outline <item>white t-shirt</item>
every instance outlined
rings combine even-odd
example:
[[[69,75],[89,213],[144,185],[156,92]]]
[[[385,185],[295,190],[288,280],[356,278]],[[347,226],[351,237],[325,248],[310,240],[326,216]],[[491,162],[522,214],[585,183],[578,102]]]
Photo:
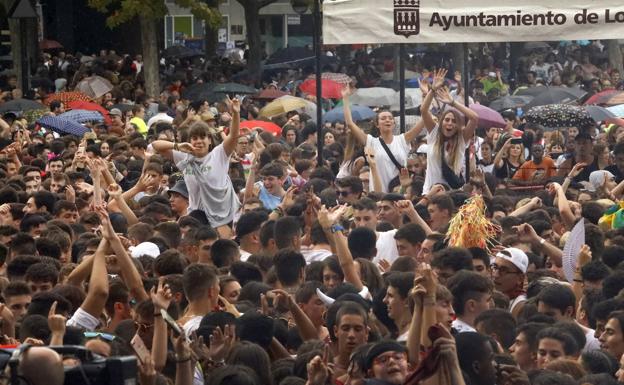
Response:
[[[227,156],[222,144],[216,147],[203,158],[196,158],[196,161],[200,162],[203,174],[199,175],[194,175],[190,167],[186,167],[185,169],[181,169],[182,163],[193,157],[193,155],[178,151],[173,150],[173,158],[176,165],[183,174],[185,182],[187,187],[189,199],[189,212],[200,208],[204,205],[208,205],[214,202],[202,202],[202,194],[200,193],[199,184],[204,183],[209,185],[214,189],[226,189],[231,182],[227,172],[229,168],[229,156]]]
[[[190,336],[192,333],[198,329],[201,321],[203,317],[201,316],[195,316],[191,318],[183,325],[183,329],[186,336]]]
[[[67,326],[77,327],[85,329],[87,331],[93,331],[97,328],[100,323],[100,320],[82,309],[83,308],[78,308],[76,312],[73,315],[66,323]]]
[[[380,142],[379,138],[376,138],[370,135],[367,135],[366,147],[367,146],[371,147],[374,151],[376,158],[378,173],[381,180],[382,192],[387,193],[390,181],[398,175],[399,171],[387,154]],[[393,137],[392,143],[386,143],[390,151],[401,166],[405,167],[407,163],[407,158],[410,150],[410,146],[405,139],[404,134]],[[373,177],[371,173],[370,185],[373,186]]]
[[[248,262],[247,261],[252,254],[246,251],[241,248],[240,250],[239,248],[240,254],[240,261],[244,262]]]
[[[305,259],[307,264],[309,264],[313,262],[322,261],[328,257],[333,255],[331,251],[322,249],[303,248],[303,246],[300,250]]]
[[[376,244],[377,254],[373,259],[373,263],[379,264],[380,259],[386,259],[391,265],[399,256],[397,246],[394,237],[397,231],[396,229],[384,232],[378,232]]]
[[[427,145],[427,167],[425,176],[425,180],[423,188],[423,194],[427,194],[433,185],[440,183],[446,183],[442,173],[442,166],[439,153],[435,149],[439,133],[439,125],[437,125],[426,135]],[[464,155],[467,145],[462,134],[460,133],[459,148],[455,150],[458,151],[458,156],[460,156],[462,174],[464,173],[465,167],[465,159]],[[448,153],[445,148],[445,158],[448,159]],[[449,167],[454,168],[450,164]]]

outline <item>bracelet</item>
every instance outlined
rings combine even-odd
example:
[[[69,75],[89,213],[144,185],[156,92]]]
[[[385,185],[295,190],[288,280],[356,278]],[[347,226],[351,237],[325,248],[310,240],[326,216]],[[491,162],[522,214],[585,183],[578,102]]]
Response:
[[[539,245],[544,245],[546,242],[547,241],[543,238],[541,238],[539,242],[541,244]]]
[[[338,224],[335,224],[330,227],[330,229],[331,233],[335,233],[340,231],[344,231],[345,229],[342,225]]]
[[[583,283],[583,280],[581,279],[573,279],[573,282],[579,283]]]
[[[177,358],[177,355],[176,357],[176,361],[174,362],[178,363],[182,363],[187,362],[191,360],[191,356],[189,355],[188,357],[180,359]]]
[[[157,313],[152,316],[156,317],[162,317],[162,314],[161,313]]]
[[[173,149],[177,151],[179,151],[179,147],[177,142],[174,142],[174,146]]]

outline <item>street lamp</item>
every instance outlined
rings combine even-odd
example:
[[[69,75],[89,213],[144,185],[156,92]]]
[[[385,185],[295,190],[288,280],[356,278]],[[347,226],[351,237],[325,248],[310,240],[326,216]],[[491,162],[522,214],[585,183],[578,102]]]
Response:
[[[289,0],[294,11],[300,15],[304,14],[308,9],[311,1],[313,4],[312,14],[313,18],[313,44],[315,55],[316,94],[317,114],[317,142],[318,166],[323,166],[323,158],[322,153],[324,140],[322,133],[322,93],[321,70],[321,25],[320,4],[322,0]]]

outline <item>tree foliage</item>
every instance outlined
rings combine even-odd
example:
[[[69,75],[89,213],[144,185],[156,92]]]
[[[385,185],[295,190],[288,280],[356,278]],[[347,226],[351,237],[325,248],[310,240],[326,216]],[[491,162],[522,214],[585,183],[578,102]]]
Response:
[[[158,19],[167,15],[168,11],[164,0],[88,0],[88,5],[103,13],[110,14],[107,19],[107,25],[112,28],[116,27],[133,19],[138,16],[146,16],[154,19]],[[206,2],[199,0],[175,0],[176,4],[182,7],[190,9],[191,13],[196,17],[203,20],[211,26],[217,26],[221,24],[221,15],[216,7],[210,7]]]

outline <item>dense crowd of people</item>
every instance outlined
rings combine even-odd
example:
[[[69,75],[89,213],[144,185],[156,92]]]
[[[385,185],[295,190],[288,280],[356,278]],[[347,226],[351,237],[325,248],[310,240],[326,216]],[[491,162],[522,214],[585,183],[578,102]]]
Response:
[[[350,101],[355,88],[379,85],[395,63],[361,51],[337,61],[332,70],[352,77],[340,96],[345,119],[331,123],[318,122],[301,110],[293,109],[270,120],[281,128],[281,134],[240,126],[243,121],[257,119],[265,101],[249,96],[225,95],[217,103],[183,98],[185,88],[199,82],[225,83],[235,75],[226,61],[203,73],[187,60],[163,61],[164,91],[153,99],[144,94],[141,57],[119,56],[113,51],[94,56],[43,55],[36,90],[20,90],[11,76],[6,82],[0,105],[24,97],[43,102],[55,93],[70,90],[84,77],[103,76],[115,87],[93,101],[108,110],[108,121],[85,123],[91,130],[82,137],[60,134],[29,120],[23,110],[6,113],[0,121],[0,327],[4,346],[20,352],[16,373],[30,385],[67,383],[66,370],[86,363],[58,349],[60,345],[82,346],[98,357],[136,356],[138,384],[215,385],[434,384],[473,385],[624,384],[624,205],[624,126],[599,122],[592,126],[551,128],[527,122],[519,109],[501,111],[507,127],[482,127],[477,112],[464,105],[462,74],[456,71],[450,80],[433,53],[411,57],[407,69],[419,73],[420,119],[401,134],[393,112],[379,105],[374,120],[355,122]],[[505,70],[506,45],[473,46],[470,98],[484,105],[521,87],[545,85],[583,87],[589,94],[621,86],[619,73],[604,64],[601,42],[581,42],[523,56],[514,71]],[[298,85],[307,75],[306,71],[290,70],[269,74],[264,87],[299,95]],[[482,209],[474,218],[453,219],[469,204]],[[63,101],[51,100],[47,115],[61,115],[67,107]],[[319,133],[323,134],[323,148],[316,148]],[[182,69],[183,77],[168,76]]]

